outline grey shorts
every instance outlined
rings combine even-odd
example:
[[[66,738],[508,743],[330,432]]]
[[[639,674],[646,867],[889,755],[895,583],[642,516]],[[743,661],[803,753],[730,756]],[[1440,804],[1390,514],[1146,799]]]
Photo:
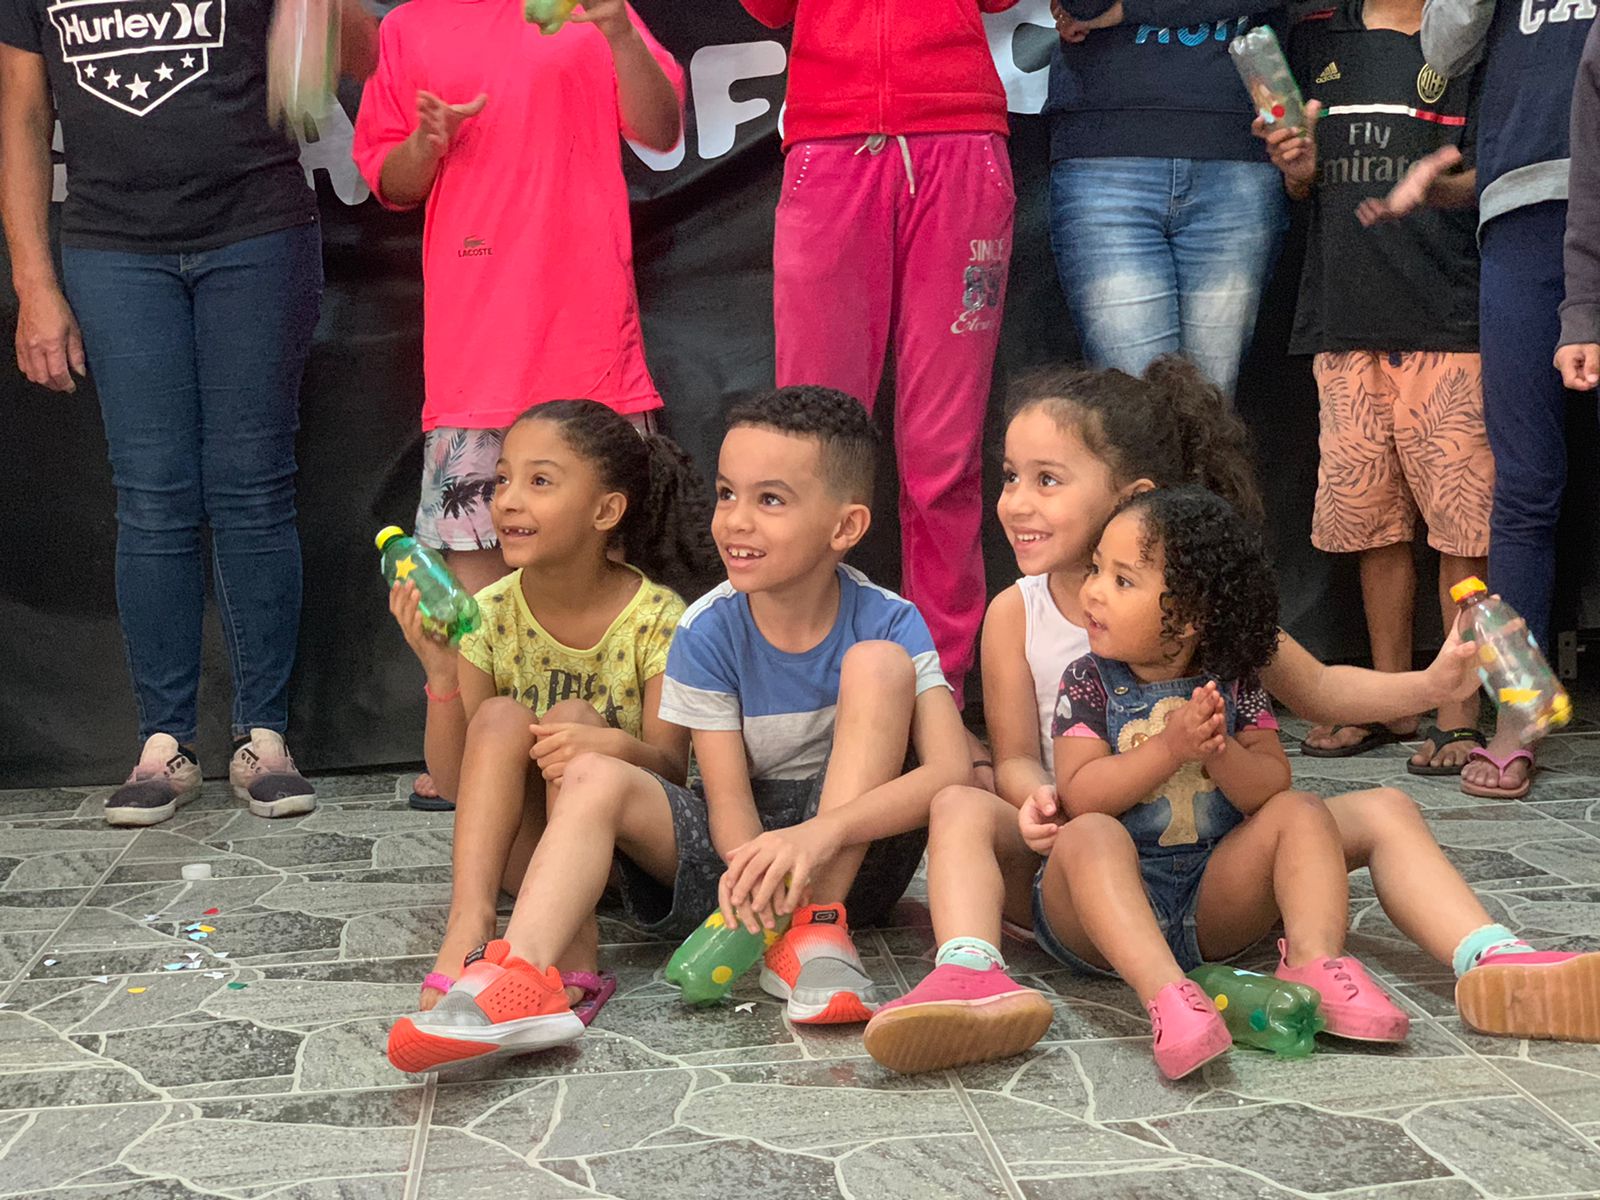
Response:
[[[622,901],[629,920],[645,932],[671,939],[686,937],[718,906],[718,885],[726,867],[712,844],[706,803],[702,789],[681,786],[658,777],[671,809],[679,863],[673,885],[667,887],[619,853]],[[871,843],[845,904],[851,927],[877,926],[889,917],[914,876],[926,849],[927,831],[924,827]],[[816,815],[824,776],[809,779],[752,781],[752,791],[763,830],[792,827]]]

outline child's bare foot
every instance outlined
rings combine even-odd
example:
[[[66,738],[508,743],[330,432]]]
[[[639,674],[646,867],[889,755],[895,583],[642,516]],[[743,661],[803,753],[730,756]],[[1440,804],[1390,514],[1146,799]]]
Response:
[[[451,811],[455,808],[452,800],[442,797],[430,773],[424,772],[417,776],[414,781],[408,803],[409,807],[421,811],[431,812],[442,811]]]
[[[1330,726],[1326,725],[1317,726],[1308,731],[1302,743],[1302,752],[1313,757],[1350,757],[1366,753],[1414,735],[1417,727],[1415,718],[1386,725],[1377,723]]]
[[[1514,800],[1528,795],[1536,766],[1534,757],[1538,743],[1525,747],[1521,743],[1521,728],[1512,720],[1501,719],[1487,748],[1473,755],[1461,770],[1461,790],[1466,794],[1483,798]]]
[[[491,940],[496,932],[492,913],[487,919],[451,917],[432,971],[453,981],[461,977],[466,956],[473,950]],[[420,1011],[431,1011],[443,997],[444,991],[438,988],[424,985],[419,1006]]]

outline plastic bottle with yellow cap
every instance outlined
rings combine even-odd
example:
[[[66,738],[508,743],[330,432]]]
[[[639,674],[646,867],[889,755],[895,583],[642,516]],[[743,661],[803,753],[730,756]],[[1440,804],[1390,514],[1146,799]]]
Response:
[[[1521,738],[1525,745],[1539,740],[1553,729],[1567,724],[1573,714],[1570,697],[1551,669],[1530,629],[1512,606],[1498,597],[1489,595],[1486,585],[1474,576],[1454,585],[1450,594],[1462,612],[1462,636],[1477,643],[1477,671],[1485,689],[1499,707],[1522,719]]]
[[[1302,1058],[1314,1052],[1316,1035],[1325,1029],[1326,1023],[1320,1012],[1320,994],[1308,986],[1218,964],[1205,964],[1187,974],[1207,994],[1224,1020],[1235,1043],[1270,1051],[1284,1058]]]
[[[741,925],[726,926],[720,910],[712,913],[671,956],[665,971],[667,981],[679,986],[683,1002],[693,1005],[713,1004],[723,999],[735,983],[789,927],[790,916],[779,917],[776,928],[752,935]]]
[[[465,634],[474,631],[480,623],[479,608],[472,594],[463,587],[446,565],[442,554],[419,543],[396,526],[388,526],[376,534],[375,543],[381,554],[381,573],[392,588],[396,582],[416,584],[420,595],[420,605],[424,629],[455,644]]]

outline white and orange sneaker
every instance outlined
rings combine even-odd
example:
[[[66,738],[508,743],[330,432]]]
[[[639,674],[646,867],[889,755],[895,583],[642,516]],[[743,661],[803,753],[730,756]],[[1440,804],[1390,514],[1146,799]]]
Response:
[[[433,1009],[402,1018],[391,1028],[387,1049],[390,1062],[400,1070],[418,1074],[451,1063],[499,1053],[526,1053],[572,1042],[582,1035],[585,1023],[572,1010],[559,973],[551,966],[541,971],[511,954],[508,942],[495,939],[469,957],[463,973]]]
[[[878,1009],[872,982],[865,971],[849,933],[843,904],[804,906],[795,912],[789,931],[766,951],[760,982],[767,994],[786,1000],[788,1020],[796,1024],[843,1024],[867,1022]]]

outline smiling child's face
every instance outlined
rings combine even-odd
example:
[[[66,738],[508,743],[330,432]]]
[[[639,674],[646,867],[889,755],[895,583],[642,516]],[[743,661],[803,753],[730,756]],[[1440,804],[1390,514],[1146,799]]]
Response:
[[[815,572],[830,571],[850,546],[839,541],[840,522],[853,504],[832,491],[821,472],[821,447],[816,439],[757,426],[736,426],[726,434],[719,457],[712,534],[730,581],[740,592],[778,590]]]

